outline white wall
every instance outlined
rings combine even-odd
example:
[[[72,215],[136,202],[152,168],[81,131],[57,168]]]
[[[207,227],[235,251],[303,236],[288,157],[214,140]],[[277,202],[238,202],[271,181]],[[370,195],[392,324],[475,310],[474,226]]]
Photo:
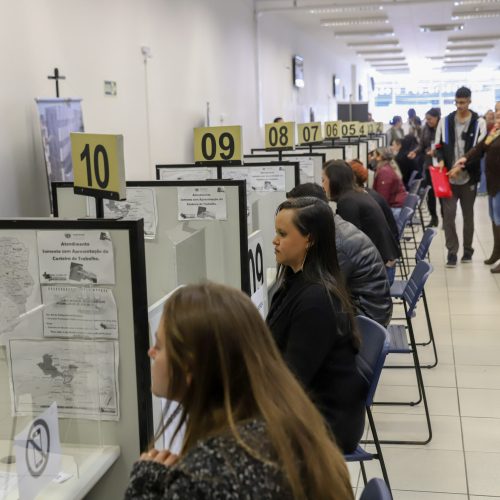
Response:
[[[127,179],[152,179],[154,163],[192,162],[192,128],[204,124],[207,100],[211,109],[211,124],[242,124],[244,133],[243,142],[245,151],[263,143],[263,124],[278,115],[297,121],[308,121],[309,107],[314,109],[318,120],[333,118],[336,107],[331,95],[332,74],[336,72],[349,92],[351,59],[325,47],[332,40],[319,30],[312,32],[297,28],[292,22],[274,14],[260,16],[256,25],[252,0],[1,0],[0,33],[2,78],[0,104],[0,216],[39,216],[48,214],[48,199],[44,164],[34,98],[55,96],[54,84],[45,77],[57,66],[67,79],[61,83],[61,97],[82,97],[85,131],[99,133],[123,133],[125,141],[125,158]],[[298,92],[291,84],[291,58],[294,53],[305,58],[306,87]],[[104,97],[103,80],[117,81],[117,97]],[[153,56],[145,66],[140,48],[143,44],[151,47]]]

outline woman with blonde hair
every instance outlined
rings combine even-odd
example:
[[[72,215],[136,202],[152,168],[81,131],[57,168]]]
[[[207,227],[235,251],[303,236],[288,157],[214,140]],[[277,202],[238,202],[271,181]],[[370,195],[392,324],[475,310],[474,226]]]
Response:
[[[134,466],[125,498],[164,499],[191,498],[201,499],[226,498],[282,499],[353,499],[353,494],[343,457],[334,443],[323,419],[283,361],[263,320],[249,298],[240,291],[221,285],[208,283],[187,286],[176,291],[166,303],[154,346],[148,351],[152,362],[152,392],[157,396],[180,402],[181,411],[173,438],[185,427],[182,448],[178,457],[167,451],[149,450]],[[171,417],[159,431],[157,438],[171,425]]]
[[[393,211],[396,218],[408,194],[404,186],[401,172],[398,165],[394,159],[394,155],[390,148],[378,148],[375,153],[375,157],[377,161],[377,165],[375,175],[373,189],[379,193],[387,202]]]

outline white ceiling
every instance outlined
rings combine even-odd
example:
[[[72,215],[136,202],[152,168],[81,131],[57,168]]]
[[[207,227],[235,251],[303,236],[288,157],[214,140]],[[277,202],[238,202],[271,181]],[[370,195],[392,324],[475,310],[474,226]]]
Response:
[[[477,69],[484,71],[495,71],[500,65],[500,0],[317,0],[256,0],[257,8],[261,15],[271,13],[284,16],[306,30],[319,30],[332,36],[332,47],[342,47],[346,54],[359,58],[371,66],[374,71],[401,72],[405,67],[400,64],[407,62],[412,75],[424,78],[426,72],[440,72],[444,64],[448,72],[452,67],[468,72]],[[463,25],[463,30],[457,31],[421,32],[420,25],[455,24]],[[356,34],[345,37],[342,32],[356,32],[363,30],[376,31],[380,30],[393,31],[393,35]],[[474,19],[453,19],[454,15],[470,12],[483,17]],[[358,55],[360,51],[392,50],[396,52],[366,53]],[[377,45],[377,42],[399,41],[399,45]],[[491,40],[474,40],[475,37],[489,36],[496,38]],[[458,43],[449,43],[456,36],[466,40]],[[348,44],[366,42],[363,46],[348,46]],[[463,51],[454,47],[464,45]],[[327,20],[330,26],[321,26]],[[392,63],[388,58],[397,58]],[[476,49],[475,45],[483,46]]]

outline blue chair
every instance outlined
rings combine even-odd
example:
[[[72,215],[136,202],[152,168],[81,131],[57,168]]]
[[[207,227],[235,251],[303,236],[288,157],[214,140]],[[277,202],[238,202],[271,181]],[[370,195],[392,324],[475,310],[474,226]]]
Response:
[[[360,497],[360,500],[392,500],[392,495],[390,490],[383,480],[379,478],[372,478],[369,482],[364,489]]]
[[[429,310],[424,287],[422,291],[422,297],[426,318],[427,327],[429,336],[429,340],[421,343],[417,343],[417,345],[424,346],[432,344],[434,356],[434,362],[430,364],[421,367],[430,369],[438,365],[438,357]],[[415,259],[416,263],[427,258],[432,241],[438,232],[432,228],[425,229],[425,231],[416,252]],[[396,280],[391,283],[391,290],[390,288],[391,297],[401,300],[408,280]]]
[[[387,444],[426,444],[430,442],[432,438],[432,429],[429,410],[424,385],[413,328],[412,321],[418,301],[422,294],[426,282],[432,271],[432,267],[428,262],[421,260],[417,264],[405,286],[401,297],[405,312],[406,325],[402,324],[390,324],[387,328],[389,343],[388,353],[400,354],[398,353],[412,354],[413,360],[413,365],[416,374],[419,397],[417,401],[403,402],[374,402],[375,405],[397,405],[414,406],[423,401],[428,432],[426,439],[418,441],[414,440],[410,441],[400,440],[380,440],[380,443]],[[398,366],[386,366],[386,368],[402,368],[401,364]]]
[[[422,183],[423,181],[423,179],[416,179],[416,178],[410,182],[408,182],[408,192],[411,194],[418,194]]]
[[[406,249],[406,241],[410,241],[413,240],[413,247],[416,251],[417,246],[416,242],[416,238],[414,224],[414,218],[417,211],[420,200],[419,195],[414,193],[409,193],[403,203],[402,208],[407,207],[411,208],[414,212],[414,216],[409,220],[408,226],[411,230],[412,236],[402,237],[402,242]]]
[[[404,235],[406,227],[410,224],[414,214],[414,210],[409,207],[403,207],[396,221],[396,224],[398,232],[399,243],[401,250],[401,259],[398,260],[398,264],[400,264],[401,276],[406,280],[408,276],[407,264],[409,264],[409,258]]]
[[[367,479],[364,462],[375,459],[379,460],[383,477],[389,487],[389,480],[384,460],[371,409],[373,400],[380,377],[387,353],[388,344],[386,329],[378,323],[373,320],[363,316],[356,316],[357,324],[361,339],[361,348],[356,358],[356,362],[358,370],[365,380],[368,388],[365,404],[369,425],[373,438],[373,442],[376,449],[376,453],[369,453],[360,446],[352,453],[344,455],[346,462],[359,462],[361,468],[364,484],[367,485]]]

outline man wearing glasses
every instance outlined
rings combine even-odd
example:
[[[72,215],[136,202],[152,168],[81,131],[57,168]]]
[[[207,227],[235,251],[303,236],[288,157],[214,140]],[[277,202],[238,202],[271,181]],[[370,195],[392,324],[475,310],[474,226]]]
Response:
[[[443,225],[448,253],[446,267],[456,267],[459,244],[455,223],[457,204],[459,200],[463,216],[463,255],[461,259],[461,263],[471,263],[474,251],[472,244],[474,229],[474,205],[477,189],[477,185],[480,179],[480,161],[467,163],[467,168],[462,170],[459,174],[450,179],[452,198],[442,198],[443,214]],[[436,132],[435,145],[438,164],[441,168],[445,167],[449,171],[455,163],[459,159],[486,136],[486,122],[469,108],[471,101],[471,90],[465,87],[461,87],[456,91],[455,98],[456,110],[439,122]]]

